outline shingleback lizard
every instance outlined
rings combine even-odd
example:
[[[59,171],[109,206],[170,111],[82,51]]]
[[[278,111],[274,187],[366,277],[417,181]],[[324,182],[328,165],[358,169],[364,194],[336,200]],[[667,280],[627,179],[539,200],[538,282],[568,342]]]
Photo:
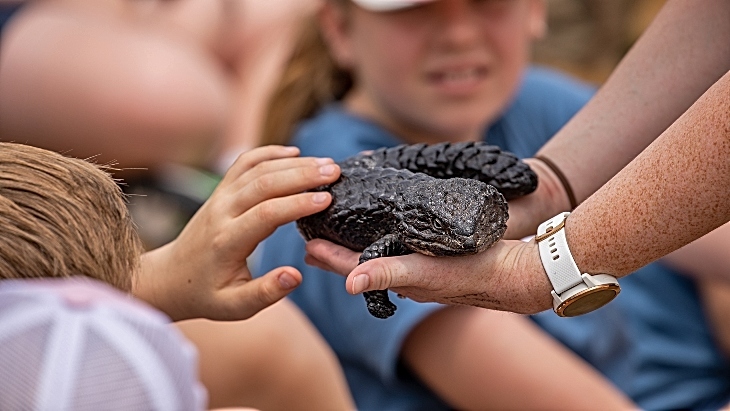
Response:
[[[297,220],[297,227],[305,239],[322,238],[361,252],[359,264],[375,258],[408,254],[414,252],[435,256],[452,256],[478,253],[498,241],[504,234],[508,217],[506,200],[530,193],[537,187],[537,178],[534,172],[514,155],[484,143],[453,143],[402,145],[353,156],[340,162],[341,176],[335,183],[319,187],[315,191],[329,191],[333,197],[332,203],[325,211]],[[369,313],[378,318],[388,318],[394,314],[396,307],[389,299],[386,289],[364,293]]]

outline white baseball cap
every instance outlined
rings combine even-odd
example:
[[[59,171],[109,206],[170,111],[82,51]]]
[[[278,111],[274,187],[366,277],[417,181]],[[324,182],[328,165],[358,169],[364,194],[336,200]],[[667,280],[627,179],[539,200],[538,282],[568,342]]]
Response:
[[[58,411],[69,410],[153,410],[157,411],[204,410],[207,405],[207,394],[197,378],[197,354],[191,343],[186,340],[165,315],[98,281],[82,278],[50,279],[0,280],[0,405],[0,410]]]
[[[354,3],[363,8],[372,11],[390,11],[402,9],[422,4],[431,2],[436,0],[352,0]]]

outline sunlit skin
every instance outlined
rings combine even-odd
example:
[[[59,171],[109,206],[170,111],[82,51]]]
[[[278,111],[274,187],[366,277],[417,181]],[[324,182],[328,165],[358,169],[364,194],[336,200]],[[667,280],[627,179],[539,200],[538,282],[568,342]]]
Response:
[[[329,4],[322,14],[322,22],[331,48],[340,65],[351,70],[357,84],[345,99],[346,107],[352,112],[373,120],[410,142],[479,141],[484,128],[503,111],[516,91],[530,56],[530,42],[544,33],[544,2],[535,0],[443,0],[392,12],[371,12],[355,6],[339,7]]]

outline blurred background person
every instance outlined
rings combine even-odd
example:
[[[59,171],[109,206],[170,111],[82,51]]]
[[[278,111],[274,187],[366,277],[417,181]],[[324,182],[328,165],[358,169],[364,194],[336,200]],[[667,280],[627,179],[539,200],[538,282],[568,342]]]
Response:
[[[3,25],[0,34],[0,140],[26,143],[121,168],[115,176],[124,179],[124,191],[142,195],[130,197],[130,209],[143,234],[146,248],[154,248],[175,238],[183,226],[218,184],[217,164],[227,147],[240,151],[257,145],[243,136],[235,143],[225,139],[237,97],[239,84],[265,83],[260,72],[253,78],[241,78],[238,65],[255,65],[244,55],[255,41],[242,37],[260,35],[260,41],[281,42],[274,36],[257,32],[256,22],[261,23],[260,30],[274,32],[273,27],[307,10],[307,2],[280,2],[283,6],[269,12],[254,2],[191,0],[169,1],[82,0],[1,2]],[[200,351],[202,377],[213,407],[245,405],[269,409],[290,409],[303,406],[319,409],[346,408],[352,402],[336,363],[326,360],[333,355],[320,336],[293,304],[286,299],[248,321],[228,323],[193,320],[178,325]],[[264,61],[265,48],[254,52]]]

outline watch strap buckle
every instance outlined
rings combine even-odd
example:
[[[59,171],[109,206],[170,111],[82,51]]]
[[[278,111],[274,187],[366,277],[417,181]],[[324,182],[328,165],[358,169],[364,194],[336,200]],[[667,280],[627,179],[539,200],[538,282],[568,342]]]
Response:
[[[615,277],[608,274],[595,274],[581,273],[574,260],[568,246],[564,228],[567,217],[570,213],[565,212],[557,215],[541,224],[538,228],[536,239],[541,261],[546,274],[553,287],[552,294],[554,311],[561,317],[570,317],[584,314],[601,307],[617,296],[620,291],[620,287]]]

